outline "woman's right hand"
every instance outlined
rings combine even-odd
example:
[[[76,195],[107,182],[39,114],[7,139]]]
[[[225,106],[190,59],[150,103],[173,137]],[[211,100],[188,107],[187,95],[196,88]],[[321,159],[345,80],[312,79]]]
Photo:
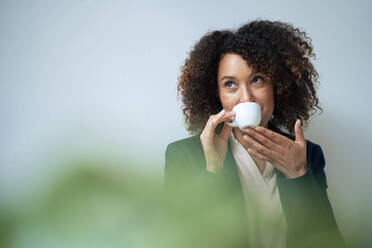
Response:
[[[231,111],[225,111],[223,108],[219,113],[215,115],[211,115],[204,128],[200,136],[201,142],[203,147],[204,153],[206,160],[206,169],[210,172],[217,174],[222,171],[227,151],[228,138],[231,131],[232,127],[228,125],[224,125],[222,131],[218,134],[215,133],[215,130],[218,124],[222,122],[230,122],[232,117],[235,116],[235,112]]]

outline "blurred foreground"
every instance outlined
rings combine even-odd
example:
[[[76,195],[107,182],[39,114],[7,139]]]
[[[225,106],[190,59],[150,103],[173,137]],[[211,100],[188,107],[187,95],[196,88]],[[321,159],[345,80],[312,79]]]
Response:
[[[168,207],[165,195],[163,178],[140,174],[134,170],[120,171],[108,166],[80,163],[66,166],[69,170],[59,175],[54,184],[40,195],[36,195],[31,202],[23,202],[22,206],[12,207],[0,206],[0,247],[8,248],[51,247],[59,248],[88,247],[202,247],[213,245],[213,247],[226,247],[239,241],[237,235],[240,233],[232,228],[233,223],[224,218],[233,214],[228,205],[222,205],[211,208],[207,206],[203,209],[195,209],[190,201],[186,202],[183,195],[171,202],[179,211],[173,211]],[[207,198],[200,192],[191,192],[185,188],[185,192],[192,193],[197,201],[202,201]]]
[[[88,163],[69,164],[66,168],[71,168],[57,177],[54,184],[41,194],[34,197],[32,201],[25,202],[20,206],[14,208],[0,205],[0,247],[9,248],[27,248],[32,247],[65,248],[124,247],[132,248],[141,247],[240,247],[246,235],[240,224],[240,216],[233,205],[229,204],[229,198],[233,192],[221,190],[215,190],[216,194],[208,195],[189,184],[180,178],[180,187],[170,203],[165,195],[163,178],[155,176],[141,174],[132,170],[116,170],[109,166],[93,165]],[[366,247],[364,241],[356,239],[348,247]],[[191,202],[188,195],[193,195]]]

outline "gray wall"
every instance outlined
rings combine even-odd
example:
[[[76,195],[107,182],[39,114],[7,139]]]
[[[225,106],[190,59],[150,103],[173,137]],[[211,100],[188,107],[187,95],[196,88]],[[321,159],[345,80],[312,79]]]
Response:
[[[372,221],[360,213],[372,207],[370,199],[372,185],[370,181],[372,156],[370,151],[372,132],[369,126],[371,119],[370,102],[372,87],[370,81],[372,36],[370,30],[372,4],[368,1],[223,1],[133,1],[2,1],[0,3],[0,149],[0,192],[3,200],[16,200],[26,196],[49,180],[49,174],[59,170],[57,161],[67,156],[92,156],[98,159],[113,159],[130,158],[137,161],[139,169],[160,175],[163,173],[164,152],[167,143],[188,136],[184,128],[180,102],[176,99],[176,85],[181,66],[191,46],[205,33],[214,29],[235,28],[250,20],[259,18],[289,22],[307,32],[312,39],[317,57],[314,63],[320,75],[319,96],[325,113],[315,116],[305,134],[307,138],[321,145],[325,153],[329,195],[339,225],[346,239],[359,232],[363,224],[370,226]]]

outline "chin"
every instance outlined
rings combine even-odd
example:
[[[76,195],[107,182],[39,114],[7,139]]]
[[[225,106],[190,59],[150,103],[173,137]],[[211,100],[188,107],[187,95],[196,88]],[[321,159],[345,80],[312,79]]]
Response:
[[[266,127],[267,129],[268,125],[268,121],[263,122],[261,121],[259,125],[259,126]]]

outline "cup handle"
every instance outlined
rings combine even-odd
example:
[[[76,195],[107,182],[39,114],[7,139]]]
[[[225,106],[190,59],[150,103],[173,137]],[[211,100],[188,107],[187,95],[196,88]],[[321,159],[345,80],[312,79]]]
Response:
[[[237,123],[235,121],[235,117],[234,117],[232,122],[224,122],[227,124],[232,127],[238,127]]]

